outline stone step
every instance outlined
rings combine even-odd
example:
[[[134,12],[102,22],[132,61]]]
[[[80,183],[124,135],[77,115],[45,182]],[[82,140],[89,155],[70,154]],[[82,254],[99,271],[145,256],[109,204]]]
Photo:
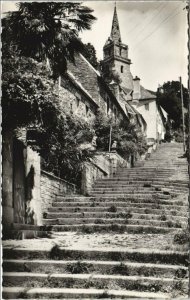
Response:
[[[133,234],[137,233],[137,234],[141,233],[145,234],[146,233],[153,234],[174,233],[177,229],[173,227],[163,227],[165,226],[160,227],[151,225],[150,226],[146,225],[127,225],[119,224],[118,225],[117,220],[113,224],[109,223],[103,224],[95,224],[93,223],[89,224],[59,225],[51,225],[51,230],[57,232],[71,231],[75,231],[87,233],[93,233],[98,232],[103,233],[112,232],[123,233],[125,232],[129,234]],[[179,231],[182,228],[178,228]]]
[[[169,208],[169,210],[166,205],[163,211],[163,209],[154,208],[138,208],[140,207],[134,208],[134,206],[131,212],[131,213],[148,214],[160,214],[160,215],[164,213],[166,214],[170,214],[173,216],[177,216],[186,217],[188,216],[188,212],[180,211]],[[64,206],[60,204],[60,206],[56,206],[49,208],[49,212],[65,212],[69,213],[80,212],[90,212],[88,213],[94,212],[98,213],[100,212],[104,212],[104,213],[108,212],[106,209],[106,207],[81,207],[83,208],[77,207],[62,207]],[[117,213],[122,212],[124,211],[124,207],[123,206],[121,207],[117,207]]]
[[[136,198],[140,197],[140,198],[144,195],[148,200],[148,196],[150,198],[155,197],[165,199],[169,199],[172,195],[172,197],[176,197],[182,195],[184,195],[183,194],[175,192],[176,193],[170,193],[170,195],[167,194],[169,193],[157,193],[159,192],[152,193],[148,193],[144,194],[140,193],[130,193],[114,192],[106,193],[96,192],[91,192],[90,195],[92,197],[97,197],[95,198],[102,197],[123,197],[130,197],[132,196]],[[165,196],[167,197],[162,197]]]
[[[91,274],[108,274],[112,275],[115,274],[135,276],[151,276],[167,278],[187,278],[188,274],[188,269],[187,267],[171,265],[162,264],[158,264],[129,262],[108,261],[86,260],[70,260],[66,261],[54,260],[27,260],[5,259],[3,262],[3,268],[4,272],[25,272],[27,268],[27,270],[33,273],[41,273],[46,269],[46,274],[55,273],[68,273],[77,274],[87,272]]]
[[[88,208],[97,209],[97,210],[102,208],[106,209],[111,212],[113,212],[117,211],[117,206],[118,208],[129,207],[127,208],[131,210],[134,208],[139,208],[156,209],[167,210],[167,211],[171,209],[180,212],[188,212],[188,206],[186,205],[175,205],[175,203],[171,204],[152,203],[143,202],[137,203],[139,202],[115,202],[114,206],[108,202],[94,202],[93,206],[91,206],[89,202],[84,203],[80,202],[77,205],[76,201],[72,207],[70,203],[60,202],[57,201],[52,204],[52,207],[60,207],[67,210],[67,209],[80,208],[81,210],[90,209]],[[114,209],[115,211],[111,210]]]
[[[125,187],[124,188],[118,187],[113,188],[105,187],[96,187],[98,186],[91,188],[91,194],[96,193],[106,193],[110,194],[111,193],[116,194],[120,193],[129,194],[151,194],[149,195],[165,194],[177,196],[178,195],[183,195],[184,193],[183,191],[175,190],[169,189],[171,190],[160,190],[162,189],[157,190],[156,188],[141,188],[133,187],[135,188]]]
[[[70,218],[81,218],[85,216],[87,219],[87,217],[92,218],[115,218],[122,214],[124,215],[125,214],[129,216],[127,217],[131,216],[131,219],[140,219],[145,220],[143,219],[150,220],[163,220],[161,219],[167,220],[171,220],[173,216],[172,215],[168,213],[169,214],[146,214],[132,213],[129,211],[127,211],[123,210],[122,212],[118,213],[119,212],[114,213],[102,212],[86,212],[85,214],[82,212],[75,212],[71,213],[65,212],[67,213],[62,212],[58,212],[48,213],[47,212],[46,219],[52,219],[65,218],[63,219]],[[188,217],[189,216],[183,217],[179,216],[175,216],[175,221],[178,222],[186,222]]]
[[[170,180],[165,178],[165,179],[160,180],[160,179],[140,177],[132,178],[127,178],[121,177],[123,178],[117,177],[114,177],[110,178],[104,178],[100,180],[99,178],[96,182],[96,183],[101,182],[135,182],[139,181],[144,182],[155,182],[155,183],[159,182],[166,183],[179,184],[183,184],[188,185],[188,179],[186,180]]]
[[[120,217],[114,218],[96,218],[82,217],[82,216],[78,218],[66,218],[48,219],[44,219],[43,222],[46,225],[71,225],[76,224],[74,225],[81,224],[107,224],[105,225],[112,224],[121,224],[136,225],[140,225],[145,226],[143,225],[149,226],[175,228],[184,228],[187,226],[187,222],[180,222],[175,220],[173,221],[170,220],[166,221],[149,220],[141,219],[134,219],[126,217],[127,218],[118,218]]]
[[[141,176],[142,175],[149,175],[154,177],[155,175],[155,177],[164,176],[169,176],[176,170],[164,171],[157,170],[153,170],[149,171],[151,170],[134,169],[127,169],[125,170],[121,170],[117,172],[117,175],[118,177],[124,175],[128,176],[129,175]]]
[[[89,199],[88,201],[82,201],[82,198],[80,201],[76,201],[79,199],[75,198],[74,200],[70,199],[69,201],[64,199],[65,198],[59,198],[53,203],[62,203],[62,206],[68,206],[75,207],[79,206],[81,207],[90,206],[94,207],[99,206],[111,206],[113,205],[126,206],[129,204],[134,204],[135,206],[136,202],[139,206],[142,202],[144,206],[146,204],[150,205],[151,204],[158,207],[160,205],[166,205],[188,207],[188,204],[187,199],[181,200],[175,200],[174,198],[170,199],[145,199],[141,198],[135,199],[121,199],[123,198],[110,199],[106,198],[94,200]]]
[[[182,185],[182,186],[179,184],[173,185],[149,182],[146,183],[142,182],[134,182],[132,183],[128,182],[124,183],[110,182],[105,182],[101,181],[103,182],[96,183],[92,186],[94,187],[101,188],[107,187],[118,188],[139,188],[137,189],[144,188],[153,188],[155,191],[155,188],[166,189],[170,189],[184,192],[188,192],[189,187],[187,186],[189,185]]]
[[[124,261],[149,263],[162,264],[166,264],[181,266],[188,266],[188,253],[183,251],[172,251],[152,249],[111,249],[107,248],[95,249],[76,249],[60,247],[56,251],[44,249],[40,250],[29,249],[23,248],[3,248],[3,255],[4,259],[25,259],[29,260],[40,259],[51,260],[55,259],[64,260],[89,260],[112,261],[117,261],[121,262]]]
[[[30,288],[35,286],[42,287],[46,286],[47,287],[55,288],[58,286],[61,288],[70,288],[68,287],[77,288],[91,288],[108,289],[115,285],[119,289],[124,289],[127,287],[128,290],[135,290],[137,286],[139,291],[147,292],[151,292],[153,286],[156,291],[164,292],[168,291],[168,287],[172,291],[177,287],[178,279],[168,278],[164,278],[149,276],[150,277],[140,276],[127,276],[121,275],[83,274],[62,274],[54,273],[49,274],[41,273],[17,272],[4,272],[4,286],[18,286]],[[183,285],[183,289],[187,294],[188,284],[188,279],[180,279],[180,281]]]
[[[117,199],[124,201],[136,199],[134,200],[143,200],[141,199],[148,200],[156,199],[163,200],[167,200],[171,201],[171,197],[170,195],[166,195],[162,193],[163,194],[149,195],[151,194],[145,195],[141,195],[137,194],[137,195],[132,194],[128,195],[127,194],[123,196],[123,195],[120,197],[116,196],[112,196],[112,197],[104,195],[95,197],[96,196],[87,196],[89,197],[79,195],[67,196],[62,195],[58,195],[55,200],[57,202],[65,200],[71,202],[77,201],[76,202],[82,201],[81,202],[89,201],[87,200],[93,201],[97,200],[98,201],[104,201],[104,199],[108,200],[109,199],[112,201],[117,201]],[[175,201],[174,197],[172,200]]]
[[[3,287],[3,298],[8,299],[16,299],[20,298],[19,295],[24,295],[25,298],[30,299],[34,298],[35,299],[68,299],[81,299],[85,300],[90,299],[101,299],[105,298],[114,299],[132,299],[130,298],[139,299],[147,299],[154,300],[168,299],[170,298],[167,293],[144,292],[139,293],[138,291],[120,290],[121,291],[109,289],[109,293],[103,289],[97,289],[89,288],[91,289],[71,288],[50,288],[46,287],[42,288],[33,288],[27,289],[20,287]]]

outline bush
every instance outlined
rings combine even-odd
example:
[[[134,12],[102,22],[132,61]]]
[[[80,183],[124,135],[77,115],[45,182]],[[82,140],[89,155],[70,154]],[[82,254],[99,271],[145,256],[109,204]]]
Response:
[[[112,145],[115,140],[117,143],[117,151],[124,159],[128,159],[130,155],[135,155],[139,154],[141,155],[146,152],[147,148],[145,139],[142,134],[139,128],[137,128],[137,124],[133,125],[128,122],[124,121],[115,121],[107,116],[104,115],[100,112],[98,112],[94,123],[93,127],[97,136],[97,148],[103,151],[109,151],[110,130],[110,126],[112,126],[112,131],[111,135]]]
[[[92,264],[84,263],[83,263],[79,261],[77,263],[73,264],[69,264],[67,267],[67,271],[71,273],[72,274],[82,274],[86,273],[87,274],[91,273],[93,269],[93,265]]]
[[[188,229],[185,229],[180,232],[175,234],[174,238],[174,242],[175,244],[184,245],[188,243],[189,239],[189,234]]]
[[[108,208],[108,212],[112,213],[116,213],[117,211],[117,207],[114,205],[113,205]]]

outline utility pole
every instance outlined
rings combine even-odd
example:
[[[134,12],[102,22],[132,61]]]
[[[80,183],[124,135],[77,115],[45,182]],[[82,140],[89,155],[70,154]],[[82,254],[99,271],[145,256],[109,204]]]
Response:
[[[180,82],[181,98],[182,113],[182,117],[183,133],[183,148],[185,154],[186,148],[186,144],[185,129],[184,114],[184,108],[183,93],[182,80],[181,75],[179,78]]]
[[[189,194],[188,199],[189,207],[188,226],[189,250],[188,261],[189,259],[188,265],[189,277],[188,296],[190,299],[190,62],[189,64],[190,53],[188,56],[188,97],[188,134],[187,153],[188,165],[189,183]],[[187,10],[188,28],[188,48],[190,52],[190,27],[189,29],[190,23],[190,1],[188,0],[186,8]]]
[[[109,143],[109,154],[111,151],[111,146],[112,132],[112,124],[110,124],[110,130]]]

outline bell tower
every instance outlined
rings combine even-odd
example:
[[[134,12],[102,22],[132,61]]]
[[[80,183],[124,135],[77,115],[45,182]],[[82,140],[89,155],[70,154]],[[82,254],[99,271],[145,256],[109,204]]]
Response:
[[[121,86],[131,89],[133,88],[133,80],[132,75],[130,71],[130,67],[131,61],[128,57],[128,47],[127,45],[122,43],[121,38],[119,23],[116,5],[115,5],[112,23],[111,33],[103,48],[103,55],[102,68],[103,74],[105,78],[109,78],[113,74],[120,78],[121,82]]]

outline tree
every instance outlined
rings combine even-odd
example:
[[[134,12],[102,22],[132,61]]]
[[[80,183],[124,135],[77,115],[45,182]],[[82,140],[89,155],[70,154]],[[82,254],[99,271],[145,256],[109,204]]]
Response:
[[[169,118],[173,120],[174,121],[173,126],[174,129],[180,129],[182,122],[182,114],[181,101],[180,86],[180,82],[178,81],[167,81],[169,82],[163,84],[162,91],[158,90],[157,95],[158,103],[165,109],[168,114]],[[184,107],[187,108],[188,102],[188,91],[184,86],[183,88]]]
[[[96,56],[96,51],[94,47],[91,43],[86,43],[88,44],[84,44],[84,47],[83,54],[87,60],[91,63],[93,67],[97,69],[99,65],[99,63]]]
[[[25,2],[18,4],[19,11],[14,12],[10,12],[3,22],[4,31],[2,36],[4,40],[8,40],[9,44],[18,52],[20,56],[30,57],[40,62],[45,61],[49,61],[55,77],[65,72],[67,64],[67,59],[74,61],[74,56],[76,52],[82,52],[84,46],[78,36],[79,31],[90,29],[93,22],[96,18],[91,14],[93,10],[87,7],[81,5],[81,3],[69,2],[62,3],[60,2],[52,2],[48,3],[44,2],[35,2],[29,3]]]
[[[60,108],[59,96],[53,80],[45,63],[37,63],[33,58],[19,57],[14,57],[7,59],[3,59],[2,88],[2,113],[3,120],[2,125],[3,133],[10,129],[16,132],[20,129],[25,128],[26,130],[32,125],[36,125],[37,148],[43,159],[43,165],[44,169],[64,178],[76,184],[80,185],[80,178],[82,163],[88,160],[91,156],[91,152],[87,149],[81,150],[80,145],[85,142],[92,141],[92,133],[87,124],[70,115],[66,115]],[[36,150],[36,146],[32,147]]]
[[[80,176],[81,166],[84,161],[88,160],[91,155],[90,150],[81,150],[80,145],[82,143],[88,141],[92,138],[92,134],[87,124],[63,113],[60,108],[58,91],[54,79],[61,73],[65,72],[67,59],[74,59],[75,52],[80,50],[81,42],[78,38],[78,30],[88,29],[95,18],[90,14],[91,10],[82,6],[78,3],[20,3],[18,12],[11,13],[3,20],[2,47],[2,100],[3,122],[2,121],[3,132],[9,129],[16,130],[20,128],[26,128],[35,124],[38,132],[37,141],[40,147],[39,151],[44,160],[44,166],[47,170],[63,177],[76,184]],[[49,60],[51,69],[46,62]]]
[[[49,119],[53,121],[56,116],[57,111],[59,111],[59,100],[55,85],[51,77],[47,67],[44,63],[39,63],[31,58],[13,56],[11,57],[2,59],[2,121],[3,129],[13,128],[14,129],[32,124],[45,122]]]
[[[98,111],[96,118],[94,122],[94,129],[97,136],[97,148],[104,151],[108,151],[109,147],[110,129],[110,125],[112,125],[112,145],[115,140],[117,143],[117,151],[124,159],[128,159],[130,155],[143,154],[146,150],[146,143],[145,139],[140,131],[132,124],[128,122],[124,121],[119,121],[115,122],[113,119],[106,116],[102,113]]]

